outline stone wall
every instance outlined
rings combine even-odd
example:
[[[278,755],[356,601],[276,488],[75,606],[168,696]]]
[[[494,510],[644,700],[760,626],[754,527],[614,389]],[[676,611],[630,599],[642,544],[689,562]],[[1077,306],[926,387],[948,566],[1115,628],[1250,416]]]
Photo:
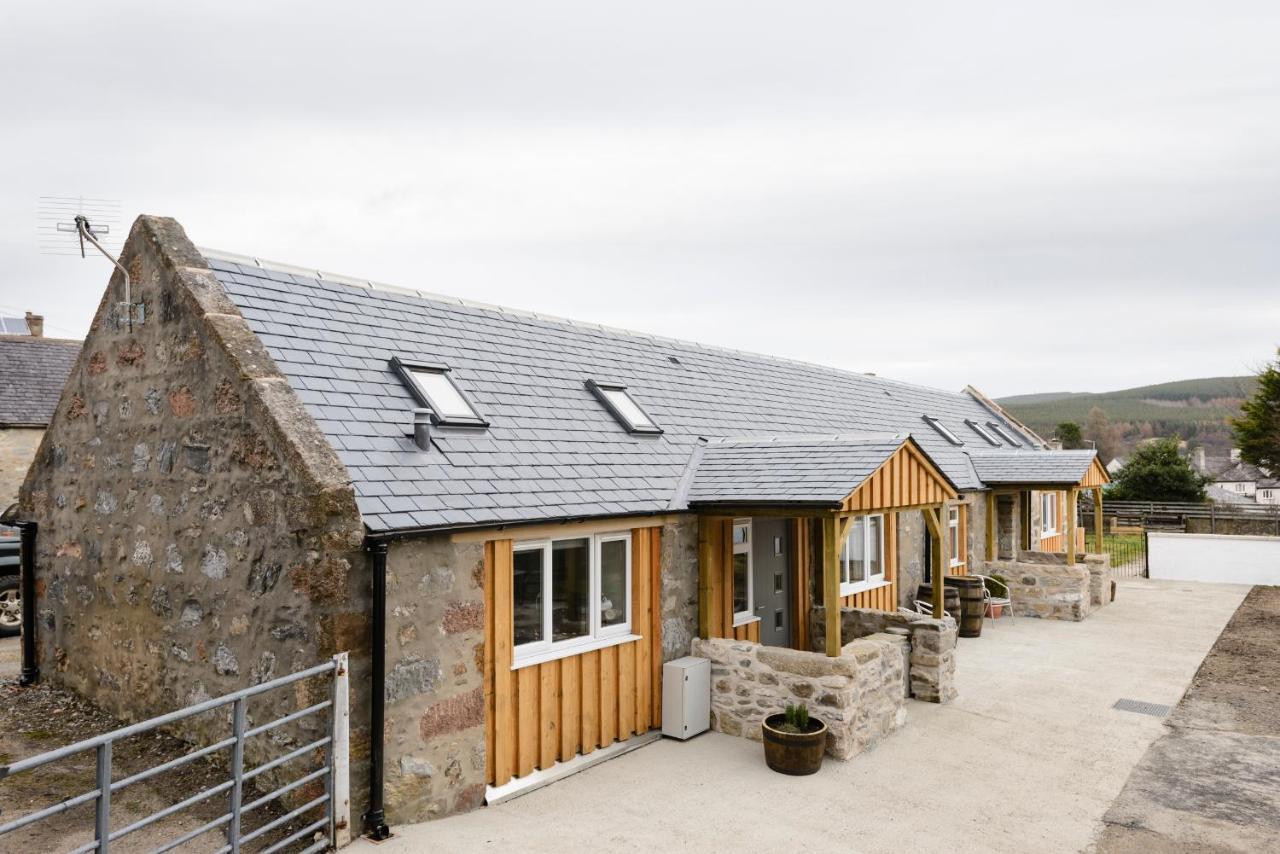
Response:
[[[1230,535],[1280,536],[1280,508],[1275,508],[1276,512],[1269,517],[1253,518],[1225,518],[1187,517],[1185,521],[1185,533],[1192,533]]]
[[[18,500],[18,494],[29,467],[35,456],[44,432],[42,428],[6,427],[0,429],[0,512]]]
[[[841,608],[841,639],[847,643],[855,639],[881,633],[892,634],[908,638],[908,644],[902,649],[903,665],[910,677],[903,687],[905,695],[925,702],[946,703],[958,696],[955,686],[956,652],[958,627],[954,619],[946,617],[938,621],[925,615],[887,612],[873,608]],[[814,627],[811,642],[814,652],[825,651],[825,608],[815,605],[811,611],[811,622]]]
[[[448,535],[394,542],[388,550],[388,670],[386,680],[386,810],[390,824],[429,819],[482,806],[485,792],[483,544],[479,543],[454,543]]]
[[[911,608],[918,587],[924,580],[924,542],[927,532],[922,511],[907,511],[898,513],[897,536],[898,565],[897,588],[898,605]]]
[[[352,650],[354,807],[366,798],[367,704],[358,687],[367,683],[368,571],[361,548],[363,529],[344,467],[175,221],[143,217],[136,222],[121,257],[133,277],[133,296],[146,305],[146,321],[131,328],[115,319],[115,304],[122,296],[120,275],[113,278],[22,490],[23,515],[38,522],[37,560],[40,667],[46,680],[77,691],[124,721],[139,720],[314,665],[339,650]],[[309,705],[321,696],[301,689],[273,692],[249,703],[250,723]],[[206,714],[177,725],[176,734],[199,743],[226,737],[226,718]],[[297,742],[289,731],[248,742],[251,762]]]
[[[986,547],[986,531],[987,517],[985,492],[966,494],[966,501],[969,511],[965,541],[966,554],[965,558],[966,566],[971,572],[977,572],[987,558]]]
[[[664,662],[685,656],[698,629],[698,591],[699,577],[697,543],[698,535],[698,521],[695,515],[681,515],[663,525],[661,539],[661,587],[660,602],[662,626],[662,656]]]
[[[998,561],[986,563],[985,575],[999,575],[1009,584],[1014,616],[1036,617],[1077,621],[1085,619],[1091,610],[1091,572],[1089,566],[1083,562],[1068,566],[1063,555],[1048,553],[1021,553],[1018,561]],[[1109,565],[1105,571],[1109,578]]]
[[[694,639],[691,654],[711,660],[712,702],[712,729],[760,741],[763,718],[784,710],[787,704],[806,703],[811,714],[828,724],[827,754],[845,760],[867,749],[905,724],[903,654],[906,638],[898,635],[876,634],[849,642],[838,657],[724,639]]]

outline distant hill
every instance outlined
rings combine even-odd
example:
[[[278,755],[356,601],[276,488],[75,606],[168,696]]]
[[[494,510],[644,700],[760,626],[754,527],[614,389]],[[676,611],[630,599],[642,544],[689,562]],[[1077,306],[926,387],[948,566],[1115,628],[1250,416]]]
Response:
[[[1103,393],[1051,392],[1012,396],[998,400],[999,404],[1037,431],[1049,437],[1060,422],[1073,421],[1084,427],[1091,408],[1100,407],[1112,422],[1129,425],[1131,437],[1140,432],[1147,435],[1167,436],[1177,434],[1185,438],[1201,435],[1213,445],[1229,441],[1226,419],[1238,413],[1242,401],[1252,394],[1256,384],[1256,378],[1248,376],[1184,380]]]

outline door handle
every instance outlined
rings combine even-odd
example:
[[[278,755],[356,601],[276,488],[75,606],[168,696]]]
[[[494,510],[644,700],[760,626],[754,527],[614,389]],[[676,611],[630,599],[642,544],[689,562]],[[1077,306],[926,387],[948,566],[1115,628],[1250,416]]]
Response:
[[[762,611],[766,610],[767,605],[761,604],[763,605],[758,605],[756,608],[757,611]]]

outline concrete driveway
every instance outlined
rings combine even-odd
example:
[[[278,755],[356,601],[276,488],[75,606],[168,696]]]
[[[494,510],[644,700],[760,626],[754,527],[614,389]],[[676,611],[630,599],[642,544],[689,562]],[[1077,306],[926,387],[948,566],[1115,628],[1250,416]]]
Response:
[[[429,851],[721,851],[737,848],[758,852],[807,850],[893,851],[1056,852],[1087,850],[1102,831],[1101,819],[1139,759],[1164,729],[1159,718],[1111,709],[1120,697],[1176,705],[1204,656],[1249,589],[1244,586],[1122,580],[1116,602],[1081,624],[1025,619],[988,624],[981,639],[962,639],[958,664],[959,699],[943,707],[910,701],[908,726],[875,749],[846,763],[828,760],[819,775],[792,779],[767,771],[758,743],[709,732],[687,743],[664,740],[507,803],[442,821],[393,828],[397,837],[376,847],[380,853]],[[375,846],[361,840],[354,851],[371,852]]]

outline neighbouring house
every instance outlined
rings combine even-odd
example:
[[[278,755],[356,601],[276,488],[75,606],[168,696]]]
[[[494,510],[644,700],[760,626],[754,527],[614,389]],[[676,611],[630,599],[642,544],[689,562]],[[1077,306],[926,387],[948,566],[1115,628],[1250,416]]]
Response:
[[[80,350],[80,341],[43,338],[43,317],[29,312],[22,318],[10,317],[0,318],[0,512],[17,500],[19,489],[38,448],[45,429],[53,416],[59,397]]]
[[[1240,450],[1232,447],[1228,457],[1217,459],[1207,458],[1203,448],[1197,448],[1192,451],[1191,463],[1194,468],[1209,479],[1211,490],[1209,494],[1211,498],[1220,493],[1225,493],[1255,504],[1280,505],[1280,481],[1265,470],[1240,460]]]
[[[662,726],[662,663],[695,652],[713,659],[715,728],[758,738],[758,719],[792,697],[806,698],[833,727],[827,751],[848,758],[903,725],[908,697],[939,702],[954,696],[956,625],[950,618],[898,613],[928,583],[981,570],[1009,576],[1021,614],[1079,620],[1097,605],[1106,559],[1085,555],[1074,503],[1081,489],[1099,494],[1107,475],[1093,451],[1053,451],[978,391],[946,392],[826,367],[579,323],[196,248],[173,219],[140,217],[121,253],[146,319],[129,327],[105,298],[21,494],[25,514],[38,521],[39,649],[48,676],[127,718],[143,717],[352,651],[354,757],[385,749],[387,818],[398,823],[469,810],[579,756],[602,756]],[[386,637],[373,638],[371,579],[386,573]],[[371,692],[370,649],[386,643],[385,692]],[[385,731],[369,734],[370,708],[385,702]],[[223,735],[191,725],[183,734],[200,742]],[[357,779],[351,788],[356,810],[368,789]]]
[[[1119,474],[1119,473],[1127,462],[1127,459],[1123,457],[1116,457],[1106,464],[1105,468],[1108,473],[1108,475],[1113,477]]]

